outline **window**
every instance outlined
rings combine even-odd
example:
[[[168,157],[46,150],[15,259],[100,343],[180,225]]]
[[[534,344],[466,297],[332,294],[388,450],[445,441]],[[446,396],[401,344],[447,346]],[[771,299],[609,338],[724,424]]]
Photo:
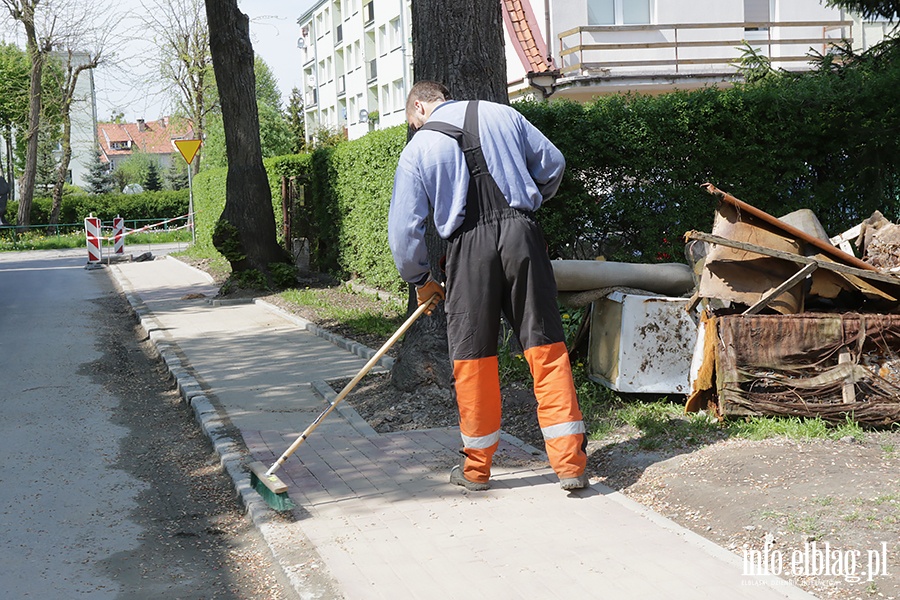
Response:
[[[401,35],[400,30],[400,21],[399,17],[389,22],[389,42],[391,50],[400,46]]]
[[[387,39],[386,26],[381,26],[378,30],[378,53],[381,55],[386,54],[388,50],[388,43]]]
[[[393,82],[393,96],[394,110],[398,110],[405,109],[405,100],[403,92],[403,80],[399,79]]]
[[[588,20],[588,25],[646,24],[650,23],[650,0],[587,0]]]
[[[323,13],[316,14],[315,25],[316,25],[315,30],[317,34],[317,37],[321,38],[324,34],[324,18]]]
[[[748,24],[761,23],[768,23],[770,20],[770,10],[769,0],[744,0],[744,22]],[[749,30],[763,30],[767,27],[754,26],[752,25],[744,29]]]

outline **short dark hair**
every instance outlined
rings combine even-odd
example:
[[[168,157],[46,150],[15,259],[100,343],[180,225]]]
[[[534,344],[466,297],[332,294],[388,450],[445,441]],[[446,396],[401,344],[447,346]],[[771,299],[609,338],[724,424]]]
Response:
[[[410,91],[407,100],[406,107],[407,115],[413,108],[415,101],[430,102],[451,100],[452,97],[448,89],[442,84],[434,81],[422,80],[414,84]]]

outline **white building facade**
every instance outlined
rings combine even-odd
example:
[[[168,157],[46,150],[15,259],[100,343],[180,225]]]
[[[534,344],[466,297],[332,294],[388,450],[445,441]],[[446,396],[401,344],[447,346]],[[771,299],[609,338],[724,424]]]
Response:
[[[771,61],[772,67],[789,70],[810,69],[810,52],[827,53],[835,42],[850,40],[858,51],[879,42],[890,28],[882,22],[865,23],[815,0],[499,0],[502,5],[510,98],[567,98],[585,102],[598,95],[629,91],[655,93],[713,85],[729,85],[740,78],[736,65],[746,44]],[[372,129],[405,123],[404,102],[412,81],[411,0],[322,0],[299,18],[307,140],[323,128],[355,140]]]
[[[375,127],[388,127],[405,122],[404,106],[412,75],[410,40],[410,0],[322,0],[297,20],[302,32],[297,44],[301,51],[303,75],[303,92],[307,139],[313,138],[317,131],[324,129],[332,133],[342,133],[351,139],[360,137]]]
[[[79,75],[72,101],[70,114],[71,126],[71,146],[72,152],[69,167],[68,182],[80,187],[86,187],[90,168],[98,150],[96,98],[93,69],[85,69]],[[89,57],[85,54],[76,54],[73,60],[78,64],[83,64],[87,62]]]

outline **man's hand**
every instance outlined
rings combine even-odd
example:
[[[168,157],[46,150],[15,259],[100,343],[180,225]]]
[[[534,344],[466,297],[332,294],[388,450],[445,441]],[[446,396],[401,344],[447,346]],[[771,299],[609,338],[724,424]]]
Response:
[[[417,302],[419,306],[430,301],[433,296],[437,295],[437,299],[430,303],[428,310],[427,308],[424,314],[431,315],[438,302],[444,300],[445,296],[443,286],[429,276],[426,282],[420,286],[416,287]]]

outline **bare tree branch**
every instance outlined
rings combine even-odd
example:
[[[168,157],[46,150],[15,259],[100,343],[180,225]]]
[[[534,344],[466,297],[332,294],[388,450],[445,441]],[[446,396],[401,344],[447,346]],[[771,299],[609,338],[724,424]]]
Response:
[[[153,33],[154,42],[159,50],[155,62],[158,73],[167,83],[178,91],[177,104],[180,109],[192,122],[195,133],[202,138],[205,128],[207,115],[217,107],[218,103],[210,51],[209,29],[203,0],[141,0],[144,10],[143,25]],[[200,159],[191,164],[195,174],[199,171]]]

